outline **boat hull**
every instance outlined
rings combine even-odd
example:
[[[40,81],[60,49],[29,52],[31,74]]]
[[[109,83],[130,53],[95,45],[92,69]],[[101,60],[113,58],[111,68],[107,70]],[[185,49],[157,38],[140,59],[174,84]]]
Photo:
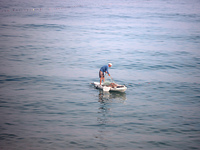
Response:
[[[128,88],[124,85],[119,85],[115,88],[109,87],[105,85],[100,85],[100,83],[99,82],[95,82],[93,83],[96,88],[98,89],[102,89],[104,91],[110,91],[121,92],[125,92],[127,89]]]

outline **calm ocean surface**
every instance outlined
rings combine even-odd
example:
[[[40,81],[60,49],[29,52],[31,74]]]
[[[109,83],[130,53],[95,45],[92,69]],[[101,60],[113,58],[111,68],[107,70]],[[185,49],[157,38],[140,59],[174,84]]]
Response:
[[[33,0],[0,0],[0,150],[7,150],[100,150],[200,150],[200,8],[200,0],[101,0],[97,1],[87,0],[74,1],[70,0],[53,0],[49,1]],[[98,74],[99,68],[109,62],[114,63],[109,71],[114,80],[120,84],[125,84],[128,88],[125,93],[112,92],[108,93],[97,90],[89,83],[99,81]]]

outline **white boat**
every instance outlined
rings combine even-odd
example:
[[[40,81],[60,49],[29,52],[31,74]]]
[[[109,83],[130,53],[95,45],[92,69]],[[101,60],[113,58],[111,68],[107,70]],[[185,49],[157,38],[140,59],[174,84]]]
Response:
[[[91,84],[95,84],[93,85],[98,89],[102,89],[104,91],[110,91],[121,92],[125,92],[127,89],[128,88],[124,85],[118,85],[117,83],[117,86],[113,88],[114,87],[109,87],[109,85],[105,84],[100,85],[100,83],[98,82],[95,82]]]

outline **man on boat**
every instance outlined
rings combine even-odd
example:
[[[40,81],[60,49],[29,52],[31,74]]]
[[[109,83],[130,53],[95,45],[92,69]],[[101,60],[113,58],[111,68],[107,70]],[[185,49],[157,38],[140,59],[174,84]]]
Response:
[[[104,74],[104,72],[108,74],[110,77],[110,74],[108,70],[108,68],[112,66],[111,62],[110,64],[109,62],[108,65],[105,65],[101,67],[99,72],[100,84],[100,86],[103,79],[103,83],[105,81]]]

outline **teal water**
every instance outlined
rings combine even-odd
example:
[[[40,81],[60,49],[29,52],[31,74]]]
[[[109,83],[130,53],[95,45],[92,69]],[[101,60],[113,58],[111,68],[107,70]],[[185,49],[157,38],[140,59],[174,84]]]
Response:
[[[165,150],[181,150],[200,149],[200,61],[200,9],[200,4],[199,0],[168,1],[150,0],[142,2],[138,0],[108,1],[92,1],[86,0],[76,1],[24,1],[20,0],[6,1],[1,0],[0,11],[0,99],[0,149],[5,150],[27,149],[38,150],[77,150],[81,149],[118,150],[124,149]],[[113,64],[109,71],[114,80],[120,84],[125,84],[128,88],[125,93],[112,92],[108,93],[97,90],[89,83],[99,81],[98,74],[99,68],[109,62]]]

